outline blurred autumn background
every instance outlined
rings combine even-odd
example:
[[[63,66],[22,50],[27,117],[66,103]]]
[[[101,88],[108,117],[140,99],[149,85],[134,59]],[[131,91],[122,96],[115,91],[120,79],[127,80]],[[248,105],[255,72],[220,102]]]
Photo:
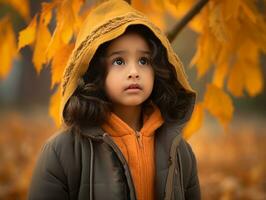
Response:
[[[192,145],[198,160],[199,176],[201,184],[203,199],[266,199],[266,94],[264,88],[264,82],[266,75],[266,0],[261,0],[131,0],[130,3],[137,9],[143,12],[167,34],[175,50],[183,62],[192,86],[198,93],[197,104],[191,120],[184,130],[184,136]],[[91,9],[103,1],[67,0],[54,0],[50,1],[32,0],[0,0],[0,181],[0,199],[26,199],[27,191],[35,161],[42,145],[46,139],[55,133],[59,126],[58,111],[61,75],[63,71],[80,26],[84,18]]]

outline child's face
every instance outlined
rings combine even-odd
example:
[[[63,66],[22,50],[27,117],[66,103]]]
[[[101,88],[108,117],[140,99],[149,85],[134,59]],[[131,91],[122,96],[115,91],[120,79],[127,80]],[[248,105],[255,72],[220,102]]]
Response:
[[[106,62],[107,66],[107,74],[105,82],[105,90],[107,95],[114,106],[138,106],[142,104],[150,95],[152,91],[153,87],[154,79],[154,72],[152,67],[150,63],[151,51],[145,39],[136,33],[128,33],[119,37],[112,41],[107,50],[106,54],[107,58]]]

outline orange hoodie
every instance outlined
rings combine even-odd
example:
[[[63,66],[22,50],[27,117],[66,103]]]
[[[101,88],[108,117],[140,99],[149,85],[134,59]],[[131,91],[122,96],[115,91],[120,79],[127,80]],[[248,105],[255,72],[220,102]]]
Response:
[[[153,110],[150,114],[145,111],[143,113],[143,126],[140,131],[135,131],[130,127],[116,115],[112,112],[106,123],[102,125],[103,130],[109,134],[117,145],[126,159],[130,169],[136,191],[136,195],[138,200],[154,200],[154,181],[155,173],[154,138],[155,130],[160,127],[163,123],[163,119],[160,111],[158,107],[152,104]]]

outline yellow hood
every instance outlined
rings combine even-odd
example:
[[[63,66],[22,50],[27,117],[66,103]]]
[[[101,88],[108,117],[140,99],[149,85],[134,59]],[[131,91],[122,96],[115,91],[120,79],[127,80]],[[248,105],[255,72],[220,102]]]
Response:
[[[171,46],[167,38],[161,30],[152,23],[145,15],[131,7],[128,3],[123,0],[110,0],[101,4],[89,13],[84,22],[76,40],[75,47],[69,59],[63,75],[63,78],[61,86],[62,96],[61,95],[60,117],[63,122],[63,111],[67,102],[77,87],[79,78],[83,76],[87,70],[90,62],[98,47],[103,43],[111,40],[123,34],[127,27],[131,25],[138,24],[144,25],[150,29],[161,42],[166,49],[169,61],[175,68],[178,80],[185,89],[191,92],[195,92],[191,88],[189,84],[181,62]]]

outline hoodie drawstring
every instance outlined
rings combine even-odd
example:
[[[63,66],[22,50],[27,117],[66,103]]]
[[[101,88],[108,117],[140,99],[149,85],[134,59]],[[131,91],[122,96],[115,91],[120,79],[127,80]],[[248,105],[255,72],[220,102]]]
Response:
[[[181,190],[182,194],[182,198],[185,199],[184,185],[183,180],[183,174],[182,163],[181,159],[182,161],[181,156],[180,149],[178,148],[177,152],[178,150],[178,164],[177,164],[179,168],[180,182]]]
[[[93,146],[92,142],[90,138],[88,138],[90,145],[90,187],[89,185],[90,189],[90,193],[89,191],[90,195],[90,200],[93,200],[93,165],[94,165],[93,161],[94,155]]]

